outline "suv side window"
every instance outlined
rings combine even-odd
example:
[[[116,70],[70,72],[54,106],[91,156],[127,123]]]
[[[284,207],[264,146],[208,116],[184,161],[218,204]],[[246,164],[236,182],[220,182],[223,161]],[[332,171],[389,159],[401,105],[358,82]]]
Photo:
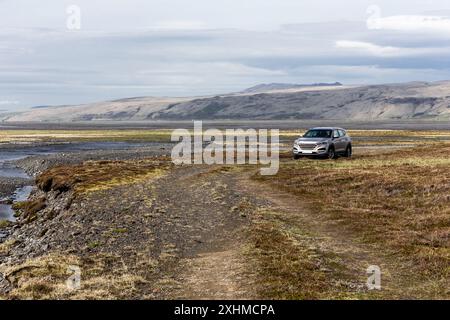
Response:
[[[339,138],[340,135],[339,134],[338,130],[334,130],[333,133],[333,138]]]
[[[343,130],[338,130],[339,132],[340,137],[342,137],[346,136],[346,132]]]

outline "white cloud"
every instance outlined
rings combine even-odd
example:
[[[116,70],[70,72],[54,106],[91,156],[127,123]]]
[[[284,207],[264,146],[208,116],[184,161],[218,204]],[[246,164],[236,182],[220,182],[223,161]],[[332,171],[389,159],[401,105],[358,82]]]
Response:
[[[338,79],[348,85],[371,84],[418,81],[431,81],[447,79],[448,77],[448,70],[439,70],[428,68],[394,68],[384,67],[377,65],[315,65],[295,70],[292,72],[300,77],[303,75],[306,80],[310,74],[314,74],[316,78],[312,79],[316,81],[320,81],[324,79],[329,82],[336,78],[336,75],[339,75]]]
[[[363,53],[367,53],[378,56],[397,56],[402,53],[402,49],[394,47],[386,46],[380,46],[372,43],[359,41],[341,40],[336,41],[336,47],[342,49],[356,50]]]
[[[11,101],[12,100],[0,100],[0,105],[16,105],[20,104],[20,102],[15,100]]]
[[[369,54],[374,56],[383,57],[393,57],[410,56],[431,55],[446,54],[450,53],[450,48],[448,47],[435,48],[431,47],[425,48],[412,48],[402,47],[386,46],[382,46],[368,42],[344,40],[340,40],[335,42],[336,48],[342,49],[346,49],[355,52],[365,54]]]
[[[367,25],[369,29],[380,30],[388,30],[408,32],[433,33],[438,33],[450,36],[450,19],[446,17],[436,16],[412,15],[395,15],[397,16],[379,17],[368,18]]]
[[[216,74],[239,77],[254,76],[282,76],[287,74],[281,70],[273,70],[248,66],[243,64],[220,61],[218,62],[208,62],[188,63],[166,64],[161,64],[153,66],[151,69],[138,72],[141,75],[172,75],[176,74],[180,75],[199,74],[206,74],[204,73]]]

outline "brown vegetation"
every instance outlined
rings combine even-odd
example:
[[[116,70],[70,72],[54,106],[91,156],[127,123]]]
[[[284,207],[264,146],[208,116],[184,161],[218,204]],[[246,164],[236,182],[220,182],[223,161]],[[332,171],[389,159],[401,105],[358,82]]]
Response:
[[[336,161],[304,160],[283,162],[277,176],[254,176],[254,179],[270,184],[293,195],[300,205],[304,205],[316,215],[317,220],[328,221],[338,226],[341,234],[346,235],[355,241],[380,248],[380,256],[389,255],[391,259],[403,267],[405,272],[411,275],[407,290],[418,296],[439,296],[448,289],[450,274],[450,158],[450,145],[446,144],[437,149],[426,146],[379,155],[356,156],[353,160],[340,159]]]
[[[35,218],[35,214],[46,207],[46,198],[44,197],[38,197],[40,198],[33,199],[28,201],[20,202],[13,204],[13,209],[20,215],[23,220],[25,220],[29,221],[34,219]]]
[[[54,191],[62,193],[73,189],[77,193],[89,192],[95,189],[107,189],[112,186],[136,182],[138,179],[144,179],[150,175],[155,175],[169,165],[169,162],[163,159],[157,160],[147,159],[149,160],[125,161],[94,161],[74,166],[62,166],[53,168],[43,173],[36,179],[36,183],[39,189],[45,192]]]

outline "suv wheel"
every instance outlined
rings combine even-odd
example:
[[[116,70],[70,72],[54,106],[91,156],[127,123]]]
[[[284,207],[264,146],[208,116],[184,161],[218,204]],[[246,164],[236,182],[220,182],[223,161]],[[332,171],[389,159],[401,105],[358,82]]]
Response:
[[[327,153],[328,159],[335,159],[336,157],[336,155],[334,147],[330,147],[328,151],[328,155]]]
[[[300,155],[295,155],[292,157],[296,160],[300,159]]]
[[[347,146],[345,153],[345,157],[350,158],[352,155],[352,148],[350,144],[349,146]]]

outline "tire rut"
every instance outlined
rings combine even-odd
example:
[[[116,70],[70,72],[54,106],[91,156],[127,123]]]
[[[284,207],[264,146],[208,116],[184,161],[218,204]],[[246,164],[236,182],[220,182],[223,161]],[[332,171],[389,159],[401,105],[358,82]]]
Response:
[[[337,222],[330,221],[325,218],[313,214],[307,206],[307,199],[299,199],[284,191],[275,189],[263,183],[252,180],[250,176],[256,172],[248,172],[240,177],[238,184],[240,189],[247,193],[252,194],[256,193],[270,202],[269,207],[273,210],[281,212],[285,223],[300,228],[306,237],[305,244],[324,254],[332,254],[340,261],[341,267],[339,277],[351,283],[350,287],[362,292],[367,291],[366,284],[367,276],[366,269],[373,264],[379,266],[382,272],[382,291],[373,294],[380,294],[385,298],[406,298],[410,295],[405,296],[405,289],[410,285],[411,279],[405,276],[404,267],[398,265],[378,247],[366,243],[362,243],[355,239],[355,235],[350,234],[340,227]],[[403,292],[400,297],[396,292]]]
[[[156,286],[161,288],[159,298],[184,299],[242,299],[254,296],[251,289],[252,285],[244,285],[250,281],[244,276],[246,266],[241,253],[244,240],[243,230],[250,222],[249,218],[233,210],[242,200],[242,195],[236,191],[234,174],[227,172],[226,168],[213,166],[191,166],[178,168],[162,179],[158,181],[155,191],[156,196],[154,211],[160,213],[154,224],[160,226],[154,231],[157,241],[156,246],[162,266],[163,276],[158,282]]]

